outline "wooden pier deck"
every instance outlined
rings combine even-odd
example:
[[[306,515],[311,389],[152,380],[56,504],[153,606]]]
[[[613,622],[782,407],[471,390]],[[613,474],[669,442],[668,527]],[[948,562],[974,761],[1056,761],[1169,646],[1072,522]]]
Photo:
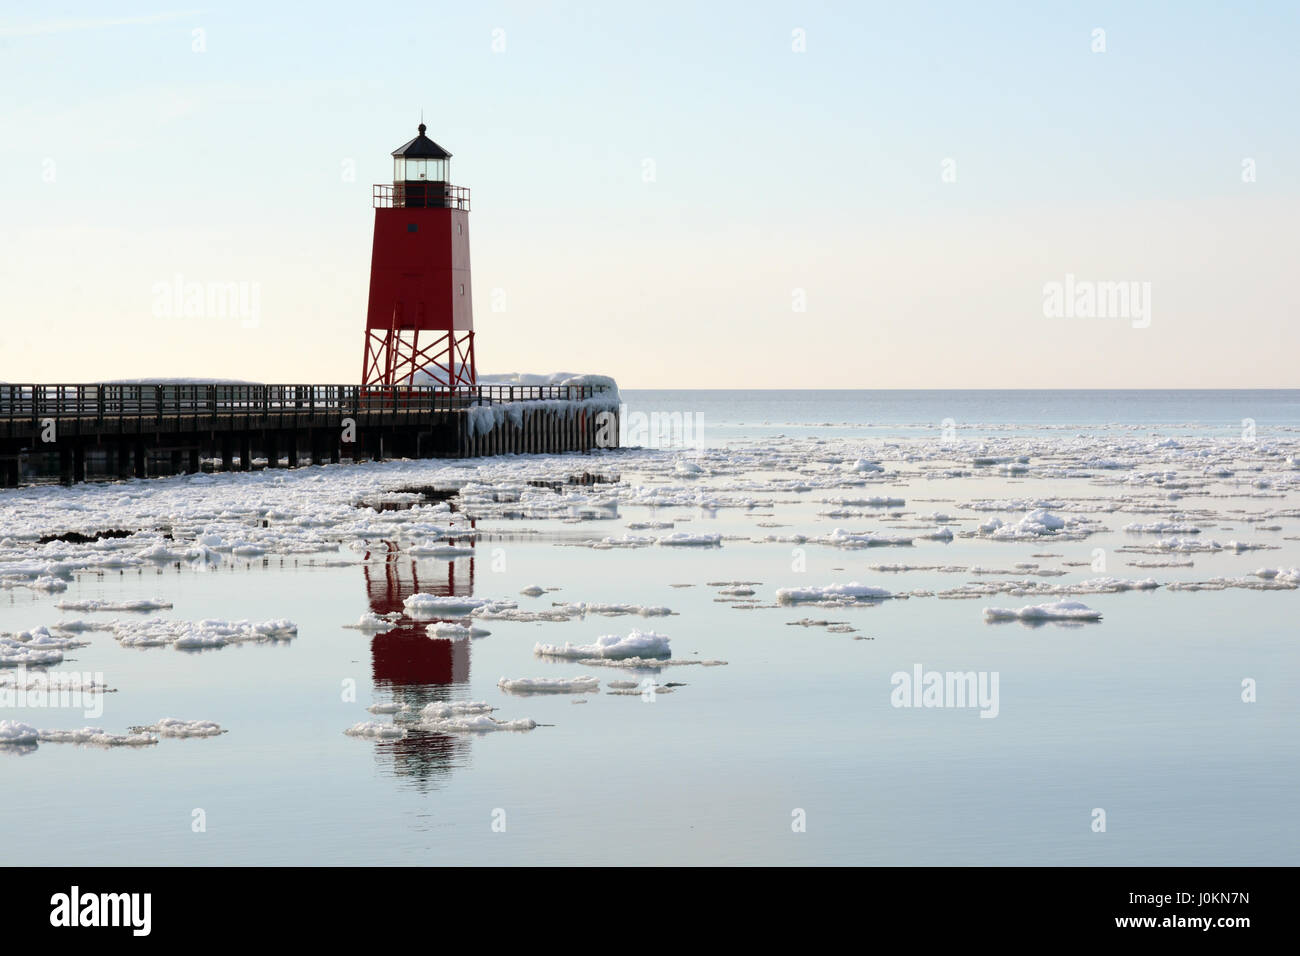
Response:
[[[463,458],[487,455],[584,451],[617,445],[617,406],[598,411],[607,389],[601,386],[526,386],[492,385],[454,388],[420,386],[161,384],[0,385],[0,488],[52,475],[67,483],[97,478],[122,478],[198,472],[206,460],[218,470],[249,470],[257,459],[266,459],[266,468],[313,463],[411,458]],[[491,406],[511,406],[509,413],[493,416]]]

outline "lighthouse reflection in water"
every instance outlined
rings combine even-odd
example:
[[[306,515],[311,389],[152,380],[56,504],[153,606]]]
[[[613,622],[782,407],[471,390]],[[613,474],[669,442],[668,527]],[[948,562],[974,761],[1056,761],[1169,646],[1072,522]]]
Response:
[[[412,557],[394,542],[378,542],[365,554],[364,573],[370,609],[377,615],[399,614],[395,628],[371,637],[372,676],[375,703],[403,705],[415,713],[431,702],[465,699],[470,670],[470,638],[451,639],[429,636],[428,627],[441,621],[460,623],[466,619],[453,617],[413,619],[405,610],[404,600],[417,592],[449,597],[473,595],[475,566],[473,554],[449,560]],[[439,787],[442,778],[468,757],[469,740],[463,737],[413,731],[400,740],[376,742],[377,760],[391,762],[394,773],[411,778],[419,790]],[[458,543],[474,547],[474,536]],[[447,539],[447,544],[457,544],[456,539]]]

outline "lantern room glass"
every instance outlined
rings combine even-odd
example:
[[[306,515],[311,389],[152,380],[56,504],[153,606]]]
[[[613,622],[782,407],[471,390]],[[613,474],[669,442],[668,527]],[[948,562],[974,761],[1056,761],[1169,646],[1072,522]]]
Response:
[[[394,157],[394,182],[448,182],[448,161],[443,159]]]

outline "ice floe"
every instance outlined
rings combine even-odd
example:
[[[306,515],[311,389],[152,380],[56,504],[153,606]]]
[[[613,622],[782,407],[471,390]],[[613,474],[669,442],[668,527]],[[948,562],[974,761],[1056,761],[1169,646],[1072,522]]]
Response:
[[[17,721],[5,719],[0,721],[0,746],[29,744],[33,745],[39,742],[40,731],[34,726]]]
[[[56,695],[68,693],[90,694],[115,692],[115,688],[110,688],[99,678],[90,674],[71,672],[39,670],[28,671],[25,665],[0,672],[0,688],[14,692]]]
[[[422,617],[467,615],[478,609],[492,604],[492,599],[463,596],[442,596],[424,593],[416,593],[406,598],[403,603],[406,610],[412,617]]]
[[[592,602],[554,602],[550,609],[521,609],[514,601],[490,601],[474,609],[470,616],[482,620],[497,620],[533,623],[540,622],[560,622],[583,618],[589,615],[604,616],[619,616],[632,615],[644,617],[670,616],[675,613],[669,608],[662,606]]]
[[[1101,612],[1093,610],[1083,603],[1072,601],[1059,601],[1054,603],[1026,606],[1016,609],[989,607],[983,610],[985,620],[991,622],[1017,620],[1028,622],[1065,621],[1100,621],[1102,616]]]
[[[217,723],[209,720],[185,720],[167,717],[150,725],[130,727],[131,733],[151,733],[163,737],[184,738],[217,736],[228,732]]]
[[[366,721],[357,723],[343,731],[346,735],[365,738],[384,740],[400,739],[406,736],[407,732],[405,728],[394,724],[372,721]]]
[[[42,730],[39,734],[39,741],[43,743],[69,743],[107,747],[120,747],[147,746],[157,744],[159,740],[158,736],[133,730],[126,734],[114,734],[97,727],[87,727],[74,730]]]
[[[475,549],[471,546],[433,543],[424,543],[408,548],[409,553],[416,556],[448,558],[471,555],[475,553]]]
[[[661,536],[656,539],[656,543],[661,546],[680,547],[716,547],[721,545],[722,539],[721,534],[692,534],[685,532],[679,532],[669,535]]]
[[[1028,512],[1016,523],[1004,523],[1000,518],[992,517],[978,526],[978,533],[996,540],[1030,540],[1045,537],[1056,537],[1071,538],[1084,536],[1092,530],[1084,521],[1073,517],[1061,517],[1043,508]]]
[[[358,621],[354,624],[344,626],[352,629],[356,629],[371,634],[383,633],[398,628],[401,615],[395,612],[380,614],[370,611],[362,614]]]
[[[67,635],[52,633],[49,628],[43,626],[14,634],[0,634],[0,667],[33,666],[44,666],[62,662],[65,649],[83,646],[87,643]]]
[[[198,650],[244,643],[271,643],[291,640],[297,636],[297,625],[285,619],[256,622],[247,620],[233,621],[214,619],[192,621],[156,619],[137,622],[133,621],[116,622],[112,629],[113,635],[120,644],[127,647],[148,647],[169,646],[183,650]]]
[[[424,721],[415,726],[429,733],[454,734],[477,734],[503,731],[514,732],[531,731],[539,725],[532,719],[519,719],[506,721],[498,720],[488,715],[471,715],[467,716],[453,716],[442,719]]]
[[[39,743],[68,743],[97,746],[106,748],[117,747],[147,746],[159,743],[159,737],[148,733],[113,734],[95,726],[69,730],[57,729],[39,729],[32,725],[12,720],[0,720],[0,749],[14,748],[31,749]]]
[[[489,636],[491,631],[468,623],[460,624],[445,622],[440,622],[426,626],[426,632],[430,637],[458,639],[477,638]]]
[[[652,631],[633,630],[627,635],[605,635],[597,638],[595,642],[588,644],[575,644],[567,642],[563,645],[536,643],[533,654],[540,657],[552,657],[582,660],[589,659],[668,658],[671,653],[669,638]]]
[[[614,696],[639,696],[647,698],[652,698],[659,695],[673,693],[680,684],[670,682],[661,684],[648,677],[638,681],[610,681],[607,685],[607,694]]]
[[[121,601],[113,601],[92,599],[72,600],[61,600],[54,606],[61,610],[87,612],[146,612],[173,608],[173,603],[160,597],[151,599],[136,599]]]
[[[496,709],[484,701],[462,701],[450,702],[436,701],[425,705],[419,712],[419,718],[424,721],[434,721],[443,720],[454,717],[489,714]]]
[[[643,670],[656,672],[662,668],[695,665],[706,667],[726,666],[728,662],[723,660],[702,658],[651,658],[641,657],[619,658],[593,658],[579,658],[577,663],[590,667],[607,667],[631,670]]]
[[[855,461],[844,466],[845,471],[857,473],[879,473],[885,470],[879,463],[865,459],[860,458]]]
[[[644,617],[670,616],[675,613],[665,606],[651,606],[635,604],[625,604],[590,602],[566,602],[553,605],[566,615],[573,617],[584,617],[588,615],[611,616],[634,615]]]
[[[894,597],[893,593],[883,588],[851,582],[847,584],[834,584],[820,587],[784,588],[776,590],[776,599],[779,604],[786,605],[813,603],[828,605],[841,605],[876,602]]]
[[[1199,534],[1202,529],[1190,524],[1163,520],[1152,522],[1135,522],[1125,525],[1122,530],[1128,533],[1147,534]]]
[[[599,689],[599,680],[588,675],[575,678],[523,678],[515,679],[501,678],[498,682],[498,687],[505,693],[522,696],[544,694],[596,693]]]

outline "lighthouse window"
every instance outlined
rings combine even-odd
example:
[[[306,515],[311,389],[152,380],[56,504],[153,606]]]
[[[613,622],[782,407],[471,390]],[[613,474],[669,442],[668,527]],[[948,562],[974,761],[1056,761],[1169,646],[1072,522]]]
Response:
[[[409,223],[407,227],[408,233],[414,233],[418,231],[418,224],[414,223]]]
[[[465,293],[465,287],[463,283],[459,285],[459,293],[462,297]]]
[[[399,157],[395,159],[394,171],[395,181],[418,181],[441,182],[446,180],[447,170],[447,163],[445,159],[411,158],[403,159]]]
[[[463,234],[463,224],[457,222],[457,235]]]

